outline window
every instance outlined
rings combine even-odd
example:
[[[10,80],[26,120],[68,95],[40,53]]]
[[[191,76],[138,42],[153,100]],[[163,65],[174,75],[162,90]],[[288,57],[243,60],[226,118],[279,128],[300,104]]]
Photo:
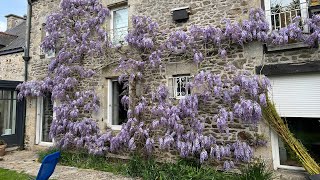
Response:
[[[301,143],[307,148],[309,153],[310,153],[311,157],[313,157],[317,163],[320,163],[320,135],[319,131],[320,125],[320,118],[314,118],[292,117],[287,117],[289,118],[284,118],[284,119],[287,123],[290,130]],[[280,165],[297,166],[302,166],[300,163],[298,158],[294,152],[284,143],[283,143],[281,139],[280,138],[278,139],[279,143],[279,151]]]
[[[53,120],[53,103],[51,99],[51,94],[47,94],[45,97],[39,97],[37,101],[37,128],[36,143],[40,145],[47,145],[51,146],[53,141],[50,137],[49,135],[50,131],[50,127]]]
[[[126,7],[120,7],[122,8],[118,8],[111,11],[111,25],[110,23],[111,35],[112,43],[116,45],[124,42],[124,39],[128,32],[128,8]]]
[[[112,129],[119,130],[121,129],[121,125],[127,121],[127,108],[122,105],[121,100],[122,98],[126,92],[127,89],[123,83],[120,83],[116,80],[109,79],[108,82],[108,125],[110,125]]]
[[[271,97],[276,106],[276,108],[279,114],[285,121],[287,123],[290,130],[299,141],[303,144],[314,159],[319,163],[320,159],[319,153],[320,149],[320,135],[319,131],[320,123],[320,74],[316,73],[302,73],[300,74],[269,77],[271,81],[272,85]],[[303,170],[294,152],[273,132],[271,135],[272,150],[275,169],[279,168]]]
[[[17,98],[17,92],[13,90],[0,90],[0,136],[7,136],[12,135],[16,133],[16,118]]]
[[[169,84],[171,84],[172,89],[171,93],[173,97],[179,99],[191,94],[191,90],[188,88],[186,88],[187,82],[188,84],[191,80],[191,76],[189,75],[175,75],[171,78],[169,78]]]
[[[55,57],[55,51],[54,49],[47,52],[43,52],[45,51],[40,47],[40,54],[41,58],[50,58]],[[42,43],[47,35],[48,37],[48,32],[46,32],[45,28],[46,24],[44,23],[43,22],[41,29],[40,28],[41,32],[41,41]]]
[[[309,18],[308,17],[308,5],[307,0],[265,0],[265,8],[267,19],[268,23],[269,21],[270,30],[274,30],[279,29],[283,27],[285,27],[291,23],[292,19],[293,19],[298,16],[299,16],[303,19]],[[308,28],[307,26],[303,27],[303,28],[305,32],[308,32]]]

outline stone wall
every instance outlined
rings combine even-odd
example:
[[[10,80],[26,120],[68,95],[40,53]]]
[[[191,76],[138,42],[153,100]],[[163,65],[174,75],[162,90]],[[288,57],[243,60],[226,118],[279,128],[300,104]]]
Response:
[[[15,54],[1,55],[0,58],[0,80],[23,81],[24,81],[24,61],[22,57],[23,55],[23,53],[13,53]]]
[[[293,49],[283,50],[272,52],[266,52],[264,57],[263,64],[273,64],[292,63],[301,63],[313,61],[319,61],[320,59],[319,49],[318,48],[314,48],[304,47],[306,48]]]
[[[220,22],[223,18],[240,19],[247,18],[249,9],[261,7],[260,0],[248,1],[250,0],[223,0],[219,1],[203,0],[164,0],[160,1],[156,0],[128,0],[129,14],[129,19],[133,15],[147,15],[159,23],[161,29],[181,29],[185,30],[191,27],[191,25],[208,26],[220,26]],[[230,61],[238,67],[253,70],[256,65],[260,65],[266,63],[274,63],[311,60],[317,57],[317,50],[305,50],[276,52],[264,54],[263,45],[259,43],[250,43],[243,47],[239,46],[233,46],[229,51],[226,61],[215,55],[208,58],[195,69],[195,71],[206,70],[214,72],[222,72],[225,64]],[[45,76],[49,60],[40,58],[41,29],[47,15],[58,7],[59,0],[43,0],[33,3],[32,29],[31,32],[31,53],[30,70],[29,75],[30,79],[40,79]],[[86,58],[85,66],[97,70],[97,76],[91,80],[89,86],[95,88],[101,100],[101,111],[93,116],[98,120],[100,128],[104,129],[107,123],[108,113],[107,99],[108,87],[106,79],[120,76],[113,71],[120,56],[112,53],[107,56]],[[207,132],[214,132],[219,141],[235,141],[238,137],[238,133],[244,131],[253,133],[256,132],[262,133],[267,137],[270,143],[270,130],[268,126],[262,122],[258,127],[246,126],[240,123],[233,124],[231,128],[231,135],[228,137],[221,136],[217,131],[216,125],[211,122],[213,115],[218,104],[212,102],[212,106],[204,107],[200,111],[206,116],[207,122],[205,125]],[[167,83],[168,77],[173,75],[169,64],[176,63],[167,58],[164,63],[160,73],[155,73],[151,71],[146,76],[146,83],[143,87],[146,96],[150,96],[150,92],[161,83]],[[26,143],[28,148],[33,149],[35,143],[36,101],[31,99],[27,102],[26,137]],[[177,23],[173,22],[170,10],[174,8],[182,7],[189,6],[191,10],[191,13],[188,21],[184,23]],[[269,142],[267,147],[257,149],[255,156],[260,157],[266,160],[271,167],[272,161],[271,145]],[[112,2],[104,3],[111,8],[116,7],[125,1],[115,0],[116,5]],[[183,63],[187,61],[184,59],[178,62]],[[177,65],[177,68],[182,68],[183,65]],[[106,28],[109,27],[107,22]]]
[[[247,16],[249,9],[253,7],[252,5],[259,5],[258,1],[248,3],[248,1],[193,1],[190,3],[187,1],[148,1],[144,0],[136,1],[128,1],[130,19],[132,15],[144,15],[151,16],[151,18],[159,23],[161,29],[186,29],[196,24],[200,26],[217,26],[223,18],[239,19]],[[40,58],[41,29],[47,15],[56,9],[58,0],[54,1],[46,0],[48,1],[36,1],[33,5],[33,9],[31,37],[32,40],[31,47],[32,60],[30,62],[30,66],[29,79],[42,79],[46,74],[47,67],[49,60]],[[116,55],[103,59],[96,57],[87,58],[83,65],[97,70],[97,77],[90,80],[89,87],[96,87],[97,92],[101,100],[101,111],[94,115],[99,122],[101,129],[105,128],[107,120],[107,85],[105,79],[109,77],[114,77],[118,75],[113,73],[113,68],[116,63],[112,64],[111,61],[117,61],[119,57]],[[206,70],[218,73],[223,71],[226,62],[233,61],[235,65],[241,68],[253,69],[262,52],[262,44],[254,48],[255,55],[251,51],[254,46],[250,46],[246,47],[236,46],[231,49],[226,60],[222,59],[216,55],[209,58],[202,63],[194,71]],[[200,110],[206,115],[207,123],[205,126],[208,132],[213,131],[219,141],[236,141],[238,132],[246,131],[250,131],[254,128],[254,132],[261,131],[261,129],[243,125],[239,122],[231,126],[231,135],[228,137],[221,136],[217,131],[217,127],[212,121],[212,114],[216,113],[217,104],[212,101],[212,106],[204,107]],[[151,97],[150,92],[156,88],[162,83],[166,83],[169,75],[166,71],[168,67],[167,63],[177,63],[170,60],[164,60],[164,66],[160,73],[150,72],[146,75],[146,79],[147,84],[143,85],[146,96]],[[28,113],[26,121],[28,131],[26,138],[27,147],[33,148],[35,136],[35,123],[36,105],[36,101],[33,100],[28,103],[27,111]],[[185,23],[176,23],[172,21],[171,9],[185,6],[189,6],[191,10],[191,14],[189,20]],[[270,159],[270,149],[264,149]],[[112,65],[112,68],[109,68],[108,64]],[[107,68],[109,72],[103,72]],[[107,5],[112,7],[112,3]],[[182,63],[186,62],[182,59]],[[265,130],[268,136],[267,130]]]
[[[50,61],[49,59],[42,58],[40,49],[40,45],[42,40],[42,34],[43,25],[46,21],[46,16],[58,9],[60,0],[42,0],[40,1],[35,1],[32,8],[31,31],[31,36],[30,53],[31,59],[29,62],[29,67],[28,76],[29,80],[40,80],[44,78],[47,73],[48,65]],[[25,148],[32,149],[36,148],[35,144],[36,136],[37,109],[37,102],[36,98],[28,98],[27,100],[26,113],[27,111],[25,123],[26,124],[25,141]]]
[[[174,1],[151,1],[153,0],[145,1],[129,1],[130,11],[134,12],[134,14],[150,16],[153,20],[159,23],[159,26],[161,30],[167,29],[172,30],[179,29],[186,30],[193,25],[204,26],[221,26],[220,23],[223,18],[229,18],[233,20],[240,20],[248,17],[248,13],[251,8],[256,8],[260,7],[260,1],[247,1],[243,0],[239,1],[184,1],[180,0]],[[226,62],[232,62],[237,68],[244,68],[249,70],[253,70],[255,66],[262,62],[263,54],[263,47],[261,43],[253,43],[243,46],[232,46],[230,50],[228,50],[228,55],[226,59],[221,58],[213,51],[214,56],[209,56],[193,70],[198,72],[202,70],[209,71],[216,73],[223,73]],[[259,128],[252,126],[246,126],[241,123],[236,122],[229,126],[230,128],[230,136],[225,136],[220,134],[213,120],[213,116],[216,112],[218,105],[216,102],[211,102],[205,106],[200,107],[200,113],[206,118],[205,127],[205,132],[214,134],[219,143],[233,142],[238,139],[238,134],[242,132],[250,132],[253,134],[254,132],[263,133],[270,141],[270,130],[268,126],[263,123],[259,124]],[[169,64],[176,63],[169,60],[163,60],[164,63],[160,73],[153,73],[147,74],[145,81],[149,83],[143,84],[145,96],[149,97],[151,96],[150,92],[154,90],[161,83],[167,83],[170,72],[167,72]],[[187,6],[190,8],[191,13],[187,22],[181,23],[177,23],[172,20],[171,8],[172,9]],[[270,166],[272,163],[272,158],[271,145],[269,142],[266,148],[260,148],[256,150],[256,157],[261,157],[267,161]],[[181,63],[192,62],[192,58],[190,59],[183,59],[179,61]],[[177,69],[184,69],[183,65],[178,65]],[[173,156],[169,153],[164,156],[171,157]],[[194,74],[192,71],[190,74]]]

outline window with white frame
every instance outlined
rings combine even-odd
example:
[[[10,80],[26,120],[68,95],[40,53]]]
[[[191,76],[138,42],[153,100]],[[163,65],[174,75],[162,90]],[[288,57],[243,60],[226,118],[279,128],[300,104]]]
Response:
[[[307,0],[264,0],[265,8],[267,19],[269,23],[270,30],[275,30],[289,25],[295,17],[299,16],[303,19],[309,18],[308,17],[308,4]],[[307,26],[303,27],[303,28],[305,32],[308,32],[308,28]]]
[[[171,87],[171,94],[173,98],[178,98],[176,99],[184,98],[186,96],[191,94],[191,92],[190,88],[187,87],[187,84],[191,81],[191,77],[189,73],[188,75],[174,75],[173,77],[169,78],[169,83]]]
[[[295,75],[290,75],[273,77],[269,77],[272,84],[271,97],[276,106],[277,111],[287,124],[289,129],[294,135],[307,149],[316,162],[320,163],[320,134],[319,130],[320,126],[320,74],[299,74]],[[275,169],[280,168],[299,170],[303,170],[299,161],[299,160],[295,154],[281,138],[277,136],[275,132],[273,132],[271,137],[272,149],[274,164]]]
[[[48,93],[47,95],[43,97],[39,97],[37,100],[37,125],[36,132],[37,130],[36,137],[36,144],[43,145],[52,145],[53,141],[50,136],[49,134],[50,132],[50,127],[53,120],[53,103],[51,99],[51,94]]]
[[[41,45],[40,48],[40,56],[42,56],[46,58],[50,58],[55,57],[55,50],[53,49],[46,52],[41,48]],[[46,32],[45,28],[46,24],[44,24],[46,23],[42,24],[41,33],[41,41],[43,41],[44,40],[47,35],[48,37],[48,32]]]
[[[108,124],[112,129],[116,130],[120,130],[123,123],[127,122],[127,107],[124,106],[121,102],[122,97],[126,94],[127,90],[127,86],[123,83],[119,83],[116,79],[108,79]]]
[[[111,34],[112,43],[115,44],[119,44],[123,43],[128,32],[128,8],[129,7],[125,6],[123,7],[122,7],[111,10],[111,20],[110,24]]]

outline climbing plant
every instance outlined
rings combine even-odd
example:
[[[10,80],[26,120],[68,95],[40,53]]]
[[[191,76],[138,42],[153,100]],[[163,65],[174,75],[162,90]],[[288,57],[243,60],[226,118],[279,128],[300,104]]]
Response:
[[[152,155],[156,149],[177,151],[181,157],[196,157],[202,163],[209,159],[224,160],[224,168],[228,170],[234,166],[235,162],[249,162],[253,156],[253,149],[245,142],[236,141],[230,144],[218,143],[212,133],[207,133],[204,126],[205,119],[201,110],[201,106],[210,106],[212,102],[219,102],[216,112],[211,121],[216,124],[220,133],[227,137],[229,133],[229,125],[236,120],[246,124],[257,124],[262,118],[262,108],[267,106],[267,94],[270,84],[266,77],[253,74],[249,71],[238,69],[228,62],[222,73],[215,73],[200,69],[191,82],[187,84],[187,88],[193,93],[179,100],[171,99],[166,83],[148,85],[146,78],[150,73],[161,74],[164,65],[169,57],[192,62],[199,67],[205,62],[218,55],[222,58],[228,58],[228,52],[232,46],[242,46],[253,41],[277,45],[286,44],[291,39],[304,42],[312,46],[319,40],[319,22],[320,16],[314,16],[310,19],[302,21],[298,16],[289,26],[269,33],[269,27],[262,9],[252,9],[249,14],[249,18],[240,22],[234,20],[222,19],[222,27],[205,27],[193,26],[187,31],[180,30],[164,31],[151,18],[143,16],[132,16],[132,27],[125,39],[125,49],[116,44],[112,44],[103,26],[106,19],[109,15],[109,10],[103,7],[98,0],[62,0],[59,11],[47,17],[47,29],[48,35],[42,44],[42,48],[46,51],[54,49],[59,51],[49,64],[47,77],[43,80],[26,82],[18,86],[20,99],[27,96],[42,96],[47,92],[51,92],[53,101],[57,102],[54,111],[56,115],[51,126],[50,134],[60,148],[85,148],[90,153],[96,154],[115,153],[121,151],[137,152],[148,155]],[[116,49],[121,56],[118,66],[116,70],[121,73],[119,80],[129,87],[129,93],[120,100],[128,109],[128,121],[122,125],[120,132],[114,133],[109,130],[105,132],[100,131],[96,122],[92,117],[92,113],[99,110],[99,99],[93,89],[88,89],[84,81],[95,76],[94,71],[84,66],[84,61],[90,58],[105,55],[112,52],[111,48]],[[306,23],[310,28],[312,33],[304,35],[302,25]],[[145,89],[140,91],[141,86]]]

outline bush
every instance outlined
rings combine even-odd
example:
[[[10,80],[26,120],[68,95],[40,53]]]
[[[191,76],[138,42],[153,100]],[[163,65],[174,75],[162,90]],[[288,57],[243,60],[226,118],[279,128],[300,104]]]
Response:
[[[103,156],[90,155],[83,151],[62,151],[54,148],[39,152],[39,162],[47,155],[54,152],[59,151],[61,152],[61,158],[59,162],[61,165],[72,166],[80,168],[92,169],[114,173],[132,177],[140,177],[145,180],[183,180],[187,179],[198,180],[210,180],[214,179],[219,180],[272,180],[272,172],[266,170],[265,164],[261,162],[250,164],[244,168],[241,169],[242,174],[238,174],[218,171],[210,167],[201,166],[197,159],[181,159],[176,163],[160,163],[155,161],[155,159],[151,158],[146,159],[138,155],[132,155],[131,159],[127,162],[120,160],[113,160],[107,159]]]
[[[145,180],[153,180],[157,179],[166,180],[173,180],[178,179],[182,180],[187,179],[208,180],[217,179],[222,180],[227,179],[225,180],[233,179],[233,175],[229,173],[219,172],[211,168],[204,167],[200,167],[198,162],[191,159],[185,160],[187,159],[182,159],[175,163],[157,163],[153,158],[145,160],[137,155],[133,156],[128,165],[128,174],[132,177],[141,177]]]
[[[241,169],[241,174],[238,179],[239,180],[272,180],[273,178],[273,172],[266,169],[266,167],[265,163],[261,162],[255,162],[257,163],[252,163],[247,165],[245,168]]]

